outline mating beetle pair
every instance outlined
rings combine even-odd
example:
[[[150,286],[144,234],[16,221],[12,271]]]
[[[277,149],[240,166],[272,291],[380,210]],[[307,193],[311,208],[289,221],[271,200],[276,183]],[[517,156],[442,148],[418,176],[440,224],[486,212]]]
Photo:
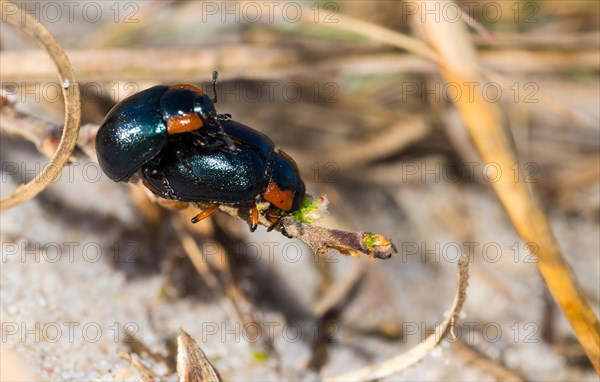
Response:
[[[210,215],[223,203],[250,208],[250,227],[253,232],[258,224],[257,203],[264,201],[270,204],[265,214],[275,227],[281,218],[298,210],[305,196],[305,187],[295,161],[281,150],[277,150],[269,137],[247,126],[231,120],[229,115],[217,114],[214,105],[216,98],[211,100],[202,90],[192,85],[158,85],[130,96],[119,103],[107,114],[97,133],[96,148],[99,163],[104,172],[114,181],[128,181],[133,174],[139,171],[142,181],[153,193],[162,198],[186,202],[208,202],[213,204],[192,219],[194,223]],[[216,82],[216,73],[213,73],[213,90]]]

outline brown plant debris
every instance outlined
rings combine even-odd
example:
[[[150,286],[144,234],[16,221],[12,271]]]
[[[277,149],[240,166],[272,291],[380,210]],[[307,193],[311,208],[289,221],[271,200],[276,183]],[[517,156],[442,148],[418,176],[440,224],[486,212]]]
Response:
[[[222,381],[221,376],[208,359],[205,354],[190,335],[180,328],[180,333],[177,340],[178,345],[177,366],[178,377],[180,382]]]

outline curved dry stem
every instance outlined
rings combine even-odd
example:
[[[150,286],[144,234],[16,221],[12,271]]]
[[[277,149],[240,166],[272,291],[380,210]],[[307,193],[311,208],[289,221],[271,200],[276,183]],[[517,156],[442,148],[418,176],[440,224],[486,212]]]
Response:
[[[467,254],[463,254],[458,261],[458,274],[457,289],[450,313],[440,325],[436,327],[435,333],[431,335],[422,343],[382,363],[368,366],[352,372],[325,378],[324,381],[369,381],[383,378],[399,372],[418,363],[443,341],[450,332],[459,316],[466,298],[466,291],[468,284],[468,270],[469,262]]]
[[[595,314],[563,254],[550,226],[548,219],[536,195],[523,178],[521,173],[521,178],[516,179],[510,176],[500,176],[493,186],[508,215],[523,241],[536,246],[538,250],[531,250],[538,260],[537,266],[546,284],[568,320],[596,371],[600,374],[600,325]],[[500,109],[496,104],[489,102],[480,94],[476,94],[473,99],[461,98],[456,105],[484,162],[497,164],[499,175],[508,173],[509,168],[518,162],[510,139],[507,135]],[[468,83],[483,82],[476,52],[464,25],[449,22],[443,18],[439,22],[422,24],[427,36],[438,53],[441,71],[447,82],[457,84],[464,92]]]
[[[34,37],[38,41],[53,60],[58,70],[59,79],[63,85],[62,91],[65,102],[65,123],[61,139],[57,150],[49,162],[35,178],[25,185],[20,185],[14,192],[0,200],[0,210],[5,210],[20,204],[34,197],[48,186],[59,174],[67,162],[76,144],[80,125],[80,95],[73,69],[65,53],[59,44],[46,28],[16,5],[0,0],[0,18],[9,24],[23,30]]]
[[[319,12],[316,20],[313,13],[307,10],[306,12],[302,12],[302,21],[307,24],[316,24],[370,38],[408,51],[433,61],[437,58],[434,51],[421,41],[415,38],[376,24],[345,15],[336,12],[335,16],[336,22],[332,22],[328,20],[329,15],[324,12]]]

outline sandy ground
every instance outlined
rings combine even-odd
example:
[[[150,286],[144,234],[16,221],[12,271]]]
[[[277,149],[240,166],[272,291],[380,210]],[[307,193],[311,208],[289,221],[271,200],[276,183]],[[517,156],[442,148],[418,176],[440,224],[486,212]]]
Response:
[[[274,359],[259,357],[260,347],[251,342],[244,328],[228,319],[216,301],[194,298],[166,299],[161,291],[167,282],[157,266],[137,267],[159,258],[135,241],[124,241],[122,231],[144,230],[123,186],[76,171],[53,185],[37,199],[1,214],[2,270],[0,279],[3,347],[19,359],[31,376],[41,380],[137,380],[136,371],[116,353],[127,348],[123,343],[125,329],[132,330],[139,339],[157,352],[166,353],[165,341],[174,337],[180,327],[191,333],[226,380],[313,379],[315,375],[303,371],[311,353],[309,342],[298,337],[312,334],[310,325],[287,322],[280,310],[262,307],[264,321],[273,328],[275,347],[281,358],[281,375],[276,371]],[[363,287],[336,327],[323,375],[331,375],[389,357],[421,341],[449,309],[455,283],[456,244],[460,244],[460,217],[452,200],[461,192],[460,212],[478,215],[480,224],[473,228],[473,258],[467,304],[462,315],[461,332],[456,336],[529,380],[598,380],[592,370],[574,366],[556,343],[573,342],[572,332],[558,311],[554,311],[555,345],[551,346],[542,339],[547,296],[541,278],[491,192],[441,183],[406,186],[396,192],[397,210],[383,211],[380,219],[368,223],[369,229],[386,232],[394,214],[402,211],[404,223],[390,232],[402,253],[388,261],[373,262],[333,255],[328,258],[338,279],[358,263],[367,268]],[[246,236],[251,243],[281,243],[271,254],[263,250],[256,266],[271,268],[280,278],[272,281],[272,288],[287,289],[298,309],[310,310],[315,301],[315,290],[319,279],[312,254],[295,244],[277,234],[260,231]],[[599,263],[598,223],[574,219],[555,212],[552,224],[592,302],[598,307],[597,271]],[[495,380],[499,377],[476,362],[471,363],[448,342],[421,363],[389,380]],[[2,153],[19,163],[44,162],[24,144],[3,140]],[[401,327],[401,338],[391,341],[365,333],[391,321]],[[2,172],[3,194],[15,186],[15,177]],[[148,359],[144,360],[159,372],[166,373],[166,367]],[[427,253],[425,260],[415,251],[414,244]]]

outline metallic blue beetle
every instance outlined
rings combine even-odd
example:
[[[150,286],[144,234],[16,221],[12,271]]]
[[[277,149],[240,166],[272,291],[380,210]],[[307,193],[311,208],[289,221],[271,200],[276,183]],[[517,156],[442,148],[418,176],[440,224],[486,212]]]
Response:
[[[156,195],[166,199],[184,202],[208,202],[212,204],[193,219],[194,223],[212,214],[221,203],[249,207],[251,231],[257,228],[258,218],[257,202],[266,201],[270,206],[265,212],[274,227],[282,217],[299,209],[305,194],[305,187],[295,161],[281,150],[276,150],[270,138],[254,129],[217,114],[212,100],[200,89],[191,85],[180,85],[166,86],[159,85],[135,94],[118,103],[108,114],[101,125],[96,138],[96,150],[101,168],[113,181],[128,181],[133,174],[139,171],[144,184]]]

